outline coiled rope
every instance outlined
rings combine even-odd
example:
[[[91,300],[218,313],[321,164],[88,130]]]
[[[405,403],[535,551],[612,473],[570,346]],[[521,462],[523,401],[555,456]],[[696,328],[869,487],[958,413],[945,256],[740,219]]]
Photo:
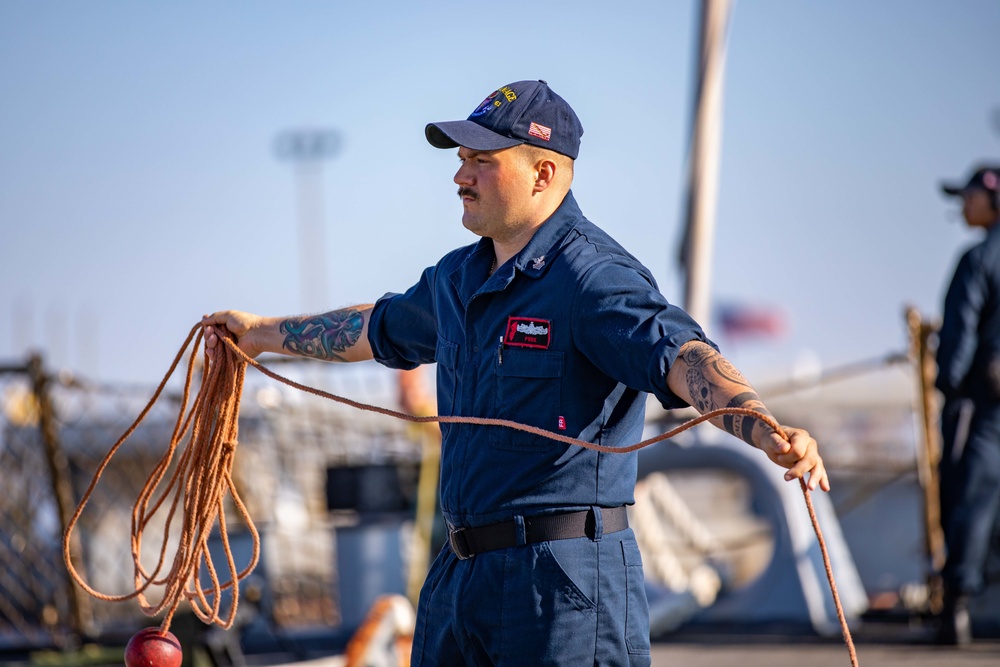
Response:
[[[210,364],[206,353],[204,373],[198,394],[188,410],[196,356],[203,334],[199,325],[192,329],[160,384],[143,410],[103,458],[66,529],[63,544],[63,557],[70,575],[87,593],[100,600],[115,602],[137,598],[144,614],[154,616],[166,610],[160,634],[167,634],[174,613],[183,599],[187,599],[195,613],[203,622],[230,629],[235,621],[239,590],[235,583],[250,575],[259,560],[260,542],[258,533],[232,479],[233,464],[238,432],[239,407],[247,364],[234,354],[218,354]],[[131,533],[134,591],[128,594],[112,595],[99,592],[86,583],[71,561],[69,547],[71,535],[101,476],[120,447],[133,434],[160,396],[192,340],[194,344],[189,361],[179,412],[167,450],[142,487],[132,510]],[[250,563],[238,572],[228,539],[224,502],[227,491],[252,537],[253,546]],[[156,567],[149,571],[140,562],[144,531],[158,512],[167,509]],[[208,539],[217,520],[230,580],[222,584],[209,552]],[[181,508],[181,532],[170,569],[164,573],[171,527]],[[190,431],[190,439],[164,489],[157,494],[180,443]],[[228,614],[220,615],[222,592],[232,588],[232,601]],[[162,595],[157,603],[149,602],[147,591],[162,588]],[[203,587],[200,582],[203,565],[212,585]]]
[[[585,441],[505,419],[455,416],[419,416],[359,402],[299,383],[273,372],[240,350],[233,335],[220,328],[221,346],[216,346],[213,358],[204,353],[205,374],[191,409],[187,410],[197,353],[204,336],[200,322],[192,328],[150,401],[101,462],[66,529],[63,547],[64,560],[73,579],[89,594],[104,601],[121,601],[138,598],[143,612],[150,617],[167,610],[160,630],[165,634],[181,601],[187,599],[201,621],[229,629],[235,620],[239,594],[238,582],[250,574],[259,560],[261,540],[231,478],[237,440],[239,408],[248,363],[270,378],[301,391],[359,409],[415,423],[466,424],[510,428],[600,452],[625,454],[673,437],[701,423],[723,415],[741,415],[762,420],[786,441],[789,437],[773,417],[745,408],[726,407],[707,412],[659,435],[625,447],[611,447]],[[109,595],[98,592],[87,584],[70,561],[69,538],[105,468],[123,443],[130,437],[158,399],[193,339],[195,344],[191,350],[181,404],[169,447],[141,490],[132,512],[131,538],[135,591],[124,595]],[[842,633],[853,667],[858,665],[853,641],[842,607],[826,545],[806,482],[800,478],[799,482],[820,549]],[[253,545],[251,562],[242,571],[237,571],[227,535],[223,501],[227,491],[251,534]],[[169,506],[157,565],[150,573],[139,563],[143,531],[173,490],[173,498]],[[230,578],[222,584],[208,551],[208,538],[217,520]],[[171,569],[163,576],[170,526],[183,500],[182,532]],[[164,491],[150,504],[172,461],[178,445],[190,430],[191,437]],[[153,586],[163,586],[163,597],[157,605],[149,603],[144,593]],[[232,589],[230,612],[223,618],[220,614],[221,592]],[[213,584],[203,588],[199,582],[202,562]]]

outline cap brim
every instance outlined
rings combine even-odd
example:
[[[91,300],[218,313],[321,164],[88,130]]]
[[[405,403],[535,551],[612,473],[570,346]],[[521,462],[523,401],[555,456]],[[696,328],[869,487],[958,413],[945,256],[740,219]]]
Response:
[[[525,143],[521,140],[500,135],[472,121],[466,120],[429,123],[425,128],[425,135],[428,141],[432,146],[443,149],[461,147],[483,151],[504,149]]]
[[[965,187],[951,184],[942,184],[941,188],[943,193],[948,195],[955,196],[963,195],[965,191]]]

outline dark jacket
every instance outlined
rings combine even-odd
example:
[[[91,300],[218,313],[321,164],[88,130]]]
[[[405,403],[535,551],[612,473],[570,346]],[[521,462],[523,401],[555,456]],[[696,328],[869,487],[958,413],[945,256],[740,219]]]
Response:
[[[943,321],[939,337],[937,360],[939,369],[936,385],[948,399],[968,397],[977,402],[1000,403],[1000,222],[992,227],[983,241],[965,252],[958,264],[946,296]]]

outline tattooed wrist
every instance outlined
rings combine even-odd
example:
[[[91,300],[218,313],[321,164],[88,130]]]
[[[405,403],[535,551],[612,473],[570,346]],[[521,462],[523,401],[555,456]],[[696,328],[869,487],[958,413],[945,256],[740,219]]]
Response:
[[[757,446],[752,437],[754,427],[759,420],[755,417],[740,415],[725,415],[723,421],[724,429],[733,435],[740,438],[752,446]],[[770,414],[763,403],[755,392],[750,391],[741,393],[730,400],[727,407],[737,407],[752,410],[759,413],[770,416]]]
[[[281,347],[292,353],[329,361],[347,361],[341,354],[358,343],[364,326],[364,315],[356,309],[344,309],[322,315],[300,318],[290,318],[282,321],[279,326],[279,331],[286,335]]]

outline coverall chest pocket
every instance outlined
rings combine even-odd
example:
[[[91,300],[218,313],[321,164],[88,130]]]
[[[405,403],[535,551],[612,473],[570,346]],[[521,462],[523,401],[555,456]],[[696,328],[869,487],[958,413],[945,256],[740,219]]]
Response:
[[[439,337],[436,348],[438,413],[442,415],[453,415],[455,407],[455,398],[457,383],[457,363],[459,346]]]
[[[496,411],[499,417],[556,432],[565,427],[561,411],[561,387],[565,369],[564,353],[560,351],[540,350],[509,347],[503,350],[502,357],[497,360]],[[490,444],[499,449],[522,451],[535,451],[548,449],[559,444],[548,438],[506,428],[492,429]]]

